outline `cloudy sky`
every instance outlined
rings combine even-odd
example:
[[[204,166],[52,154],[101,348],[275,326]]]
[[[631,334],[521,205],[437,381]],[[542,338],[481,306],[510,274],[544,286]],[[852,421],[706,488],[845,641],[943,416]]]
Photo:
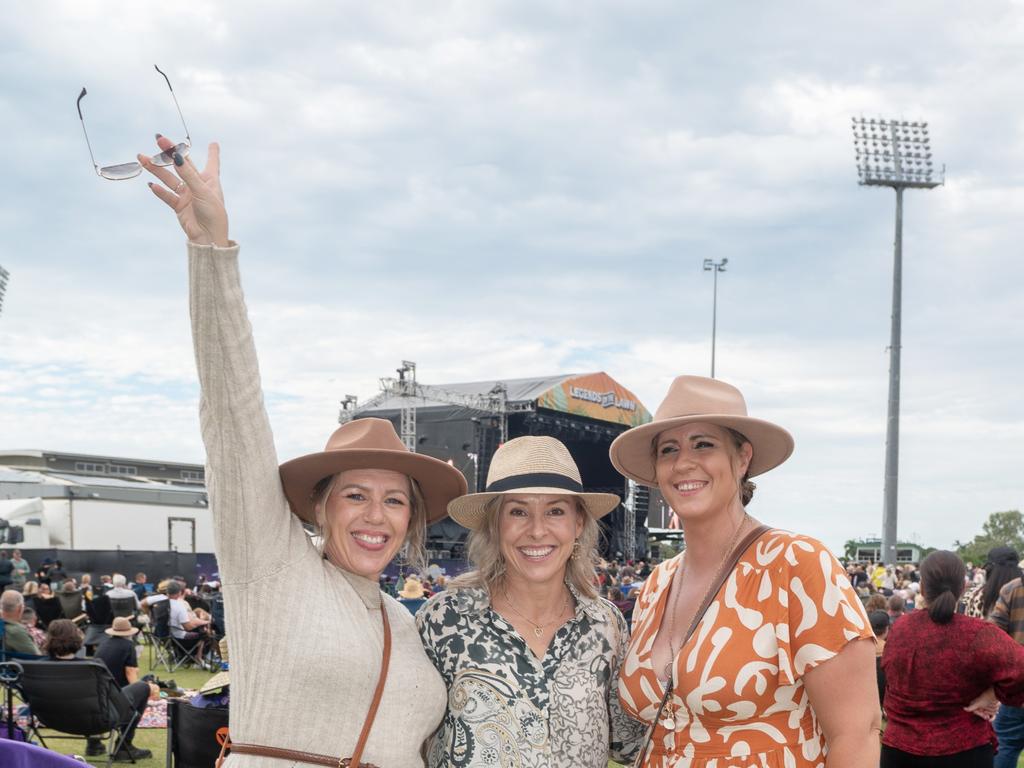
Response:
[[[209,3],[198,8],[80,0],[23,5],[0,24],[0,119],[4,131],[0,264],[12,273],[0,320],[0,449],[33,448],[200,462],[196,387],[188,330],[184,240],[172,217],[139,179],[110,183],[93,172],[73,103],[80,89],[92,146],[101,164],[132,160],[157,131],[179,139],[183,130],[155,62],[170,75],[201,161],[208,141],[219,140],[232,236],[242,244],[243,278],[261,357],[264,387],[282,459],[319,448],[335,425],[337,401],[348,392],[368,399],[401,358],[418,361],[420,381],[431,383],[605,370],[654,410],[675,374],[709,372],[713,279],[700,268],[705,258],[730,260],[719,282],[717,375],[744,390],[752,413],[785,424],[796,436],[796,455],[764,479],[750,511],[768,522],[821,537],[830,545],[881,531],[894,200],[892,191],[857,186],[850,132],[851,114],[930,121],[934,153],[948,168],[945,187],[906,194],[900,537],[936,547],[971,538],[990,512],[1022,507],[1024,279],[1019,240],[1024,209],[1023,3],[1018,2],[778,3],[576,2]]]

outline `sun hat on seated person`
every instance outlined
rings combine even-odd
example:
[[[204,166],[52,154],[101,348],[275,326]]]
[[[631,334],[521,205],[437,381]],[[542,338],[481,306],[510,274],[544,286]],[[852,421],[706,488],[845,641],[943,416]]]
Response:
[[[438,459],[410,451],[399,437],[390,421],[376,417],[352,420],[338,428],[329,438],[324,451],[299,457],[286,462],[279,467],[284,491],[293,513],[306,522],[316,524],[313,493],[316,486],[323,479],[345,470],[364,469],[392,470],[411,477],[417,481],[426,502],[428,525],[445,517],[448,501],[467,491],[466,478],[455,467]]]
[[[578,468],[566,446],[555,438],[544,436],[524,436],[506,442],[493,454],[487,476],[487,484],[484,492],[465,495],[449,502],[448,514],[457,522],[469,529],[479,529],[484,521],[486,504],[498,496],[512,494],[521,495],[544,494],[571,496],[582,499],[593,517],[600,518],[612,511],[621,501],[614,493],[585,493]]]
[[[754,452],[746,475],[751,478],[782,464],[792,453],[795,444],[789,432],[774,423],[748,416],[745,400],[737,388],[720,380],[697,376],[679,376],[673,381],[665,398],[649,423],[629,429],[614,440],[609,451],[612,463],[622,475],[646,486],[656,486],[654,442],[659,434],[669,429],[695,422],[705,422],[735,430],[743,435],[752,446]]]
[[[407,599],[418,599],[424,597],[425,592],[421,581],[417,578],[413,576],[407,576],[402,589],[398,594],[399,597]]]
[[[112,636],[127,637],[133,637],[139,630],[131,625],[130,618],[121,616],[123,617],[115,617],[111,626],[104,630],[105,634]]]
[[[230,685],[230,677],[229,670],[225,669],[218,672],[205,682],[198,692],[199,694],[204,695],[223,688]],[[226,666],[229,662],[229,652],[226,636],[218,642],[218,649],[222,664]]]

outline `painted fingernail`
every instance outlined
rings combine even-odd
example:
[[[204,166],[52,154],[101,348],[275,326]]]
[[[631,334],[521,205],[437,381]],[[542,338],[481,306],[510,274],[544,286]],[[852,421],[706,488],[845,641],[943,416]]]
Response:
[[[153,187],[153,183],[151,182],[147,182],[147,186],[152,189]]]
[[[180,152],[175,152],[173,156],[174,164],[179,167],[184,165],[184,161],[183,157]]]
[[[158,141],[161,137],[162,139],[162,134],[156,132],[155,137]]]

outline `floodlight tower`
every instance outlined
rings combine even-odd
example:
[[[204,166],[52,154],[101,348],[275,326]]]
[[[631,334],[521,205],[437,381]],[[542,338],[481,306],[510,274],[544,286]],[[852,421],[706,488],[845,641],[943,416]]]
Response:
[[[2,312],[3,302],[7,284],[9,277],[9,273],[0,265],[0,312]]]
[[[894,188],[896,195],[896,204],[888,402],[883,519],[881,558],[883,563],[896,563],[900,371],[902,268],[902,225],[903,193],[905,189],[931,189],[944,183],[945,166],[936,173],[933,164],[927,123],[876,119],[851,118],[860,185]]]
[[[710,259],[703,260],[703,271],[713,271],[713,316],[712,339],[711,362],[711,378],[715,377],[715,357],[716,335],[717,311],[717,276],[719,272],[724,272],[728,262],[728,258],[722,258],[720,262],[715,262]]]

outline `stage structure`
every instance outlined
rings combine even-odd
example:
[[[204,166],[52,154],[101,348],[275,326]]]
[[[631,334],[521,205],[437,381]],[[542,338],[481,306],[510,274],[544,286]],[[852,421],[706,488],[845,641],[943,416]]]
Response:
[[[647,556],[648,489],[625,480],[611,464],[607,451],[613,439],[631,426],[647,423],[651,416],[634,394],[604,373],[570,374],[543,377],[432,385],[417,382],[415,362],[403,361],[396,378],[381,378],[381,393],[362,404],[351,394],[341,401],[340,424],[364,416],[391,419],[409,449],[452,463],[466,475],[471,493],[485,490],[487,473],[494,451],[506,440],[525,435],[549,435],[565,443],[580,469],[584,488],[589,492],[614,492],[624,503],[603,519],[606,537],[601,550],[606,557],[639,558]],[[449,518],[429,528],[427,546],[436,559],[463,559],[467,531]]]

